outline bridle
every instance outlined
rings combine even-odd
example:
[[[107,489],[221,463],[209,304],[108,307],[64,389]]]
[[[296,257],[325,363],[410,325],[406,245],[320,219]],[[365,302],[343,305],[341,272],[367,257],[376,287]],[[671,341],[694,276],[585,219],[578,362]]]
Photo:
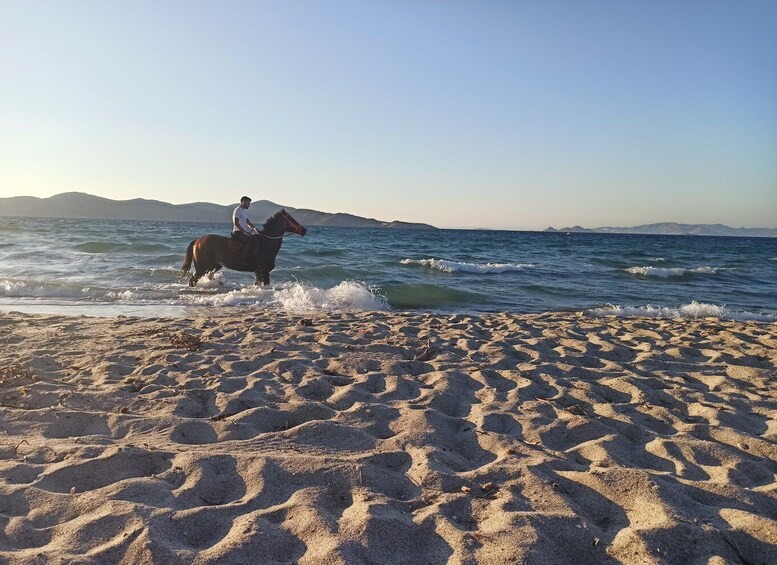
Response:
[[[298,235],[302,235],[303,228],[302,225],[293,220],[284,209],[281,213],[284,219],[284,234],[287,227],[294,233]]]
[[[284,220],[284,229],[283,233],[279,236],[270,236],[260,232],[256,233],[264,238],[276,240],[283,239],[287,232],[287,228],[293,233],[298,235],[302,235],[303,228],[300,224],[293,220],[285,210],[281,210],[281,215]]]

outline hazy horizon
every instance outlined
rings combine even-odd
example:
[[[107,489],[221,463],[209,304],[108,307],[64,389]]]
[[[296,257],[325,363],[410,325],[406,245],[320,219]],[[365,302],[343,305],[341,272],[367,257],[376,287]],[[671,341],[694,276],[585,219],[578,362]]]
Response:
[[[777,4],[770,2],[733,3],[713,0],[665,4],[650,2],[551,2],[540,5],[508,2],[255,2],[6,2],[0,28],[0,70],[7,79],[0,94],[0,197],[52,195],[75,191],[118,200],[145,198],[178,204],[200,202],[228,205],[244,194],[290,206],[383,219],[430,223],[438,227],[542,230],[549,226],[632,226],[662,222],[777,228],[777,74],[773,62],[777,47]]]
[[[706,226],[711,227],[720,226],[737,230],[744,229],[767,230],[773,230],[777,229],[764,226],[741,226],[722,224],[690,224],[679,222],[652,222],[648,224],[628,225],[604,225],[596,226],[575,224],[548,226],[544,228],[528,229],[492,228],[481,226],[431,226],[437,228],[459,230],[529,231],[546,231],[550,228],[558,230],[581,228],[590,230],[625,229],[640,228],[653,225],[674,225],[696,227]],[[237,202],[223,204],[215,202],[199,201],[174,204],[174,206],[201,205],[207,205],[223,207],[229,209],[237,204]],[[139,199],[148,202],[157,202],[163,205],[173,204],[164,200],[152,198],[129,198],[125,199],[108,199],[112,202],[121,203],[135,201]],[[298,209],[283,202],[275,202],[267,199],[253,200],[254,206],[263,202],[268,202],[276,206],[288,208],[289,210]],[[367,219],[385,222],[406,222],[401,218],[369,217],[355,216]],[[255,220],[263,218],[266,210],[261,212],[254,207],[248,213]],[[84,195],[91,197],[106,198],[77,191],[61,193],[52,196]],[[318,213],[322,212],[331,215],[351,213],[340,210],[309,210]],[[41,198],[28,195],[21,195],[13,198]],[[90,214],[101,214],[102,210],[90,210]],[[185,222],[190,220],[174,219],[171,221]],[[632,233],[627,231],[619,232],[606,232],[599,233]],[[707,233],[706,235],[725,235]],[[428,222],[416,222],[423,224],[428,224]],[[207,220],[208,224],[214,220]],[[196,220],[201,222],[206,220]]]

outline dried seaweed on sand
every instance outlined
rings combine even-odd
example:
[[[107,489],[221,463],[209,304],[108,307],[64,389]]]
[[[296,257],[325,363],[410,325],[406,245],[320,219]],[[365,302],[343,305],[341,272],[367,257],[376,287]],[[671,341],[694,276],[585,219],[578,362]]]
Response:
[[[171,336],[171,344],[175,347],[182,348],[191,351],[195,351],[200,349],[202,345],[202,340],[198,337],[181,331]]]
[[[0,366],[0,387],[12,387],[32,383],[37,380],[32,371],[23,365],[16,363],[9,364],[11,365]]]

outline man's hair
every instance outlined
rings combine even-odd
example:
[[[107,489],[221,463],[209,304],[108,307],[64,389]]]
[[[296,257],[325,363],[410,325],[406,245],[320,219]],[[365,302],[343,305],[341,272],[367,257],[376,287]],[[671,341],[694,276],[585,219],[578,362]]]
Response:
[[[241,204],[242,203],[246,201],[251,202],[251,198],[250,198],[247,196],[242,196],[240,200]]]

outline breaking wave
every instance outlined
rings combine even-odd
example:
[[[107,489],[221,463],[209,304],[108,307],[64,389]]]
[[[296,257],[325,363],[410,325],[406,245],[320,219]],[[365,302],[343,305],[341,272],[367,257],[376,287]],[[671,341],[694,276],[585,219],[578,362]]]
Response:
[[[646,266],[636,266],[625,269],[625,271],[631,274],[643,277],[668,278],[680,278],[692,275],[713,275],[719,272],[729,270],[725,268],[704,266],[695,268],[685,268],[679,267],[673,268],[669,268]]]
[[[656,307],[651,305],[639,306],[622,306],[610,304],[589,310],[588,313],[597,316],[640,317],[672,319],[697,319],[710,317],[724,320],[770,322],[777,321],[777,314],[748,312],[732,310],[725,306],[694,301],[678,307]]]
[[[52,284],[41,281],[29,280],[24,281],[20,280],[5,279],[0,281],[0,296],[17,298],[21,297],[26,298],[56,298],[73,299],[88,298],[91,293],[90,287],[82,285],[72,284]]]
[[[375,292],[362,283],[353,281],[345,281],[325,290],[311,285],[298,283],[289,283],[272,288],[246,286],[224,293],[190,294],[185,299],[190,305],[207,306],[258,306],[277,305],[288,311],[296,312],[317,311],[349,311],[386,310],[388,306],[385,300]],[[219,283],[215,276],[210,282],[199,281],[197,287],[212,288]]]
[[[451,261],[442,259],[428,258],[430,259],[403,259],[399,262],[404,265],[416,265],[427,266],[433,269],[445,272],[486,273],[500,273],[520,271],[525,269],[534,267],[533,264],[525,263],[487,263],[483,264]]]

